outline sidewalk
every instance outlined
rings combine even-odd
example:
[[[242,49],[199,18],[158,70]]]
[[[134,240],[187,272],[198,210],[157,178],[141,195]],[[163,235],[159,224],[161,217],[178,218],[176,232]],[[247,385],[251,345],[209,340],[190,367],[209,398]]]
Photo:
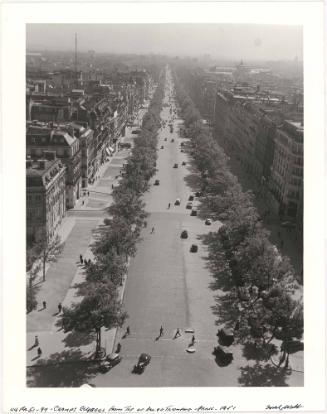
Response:
[[[84,268],[80,263],[79,257],[81,253],[87,260],[93,257],[90,247],[92,243],[92,232],[103,220],[103,210],[112,203],[112,184],[117,184],[124,159],[129,156],[129,150],[124,149],[115,153],[111,159],[100,167],[97,180],[87,188],[82,190],[87,194],[77,201],[75,208],[70,211],[69,216],[64,219],[59,233],[65,243],[64,248],[57,261],[47,266],[46,281],[38,283],[36,287],[37,291],[38,309],[26,315],[27,323],[27,338],[26,343],[27,353],[26,366],[36,365],[38,361],[37,350],[38,346],[43,350],[40,360],[62,355],[66,361],[78,354],[80,359],[86,358],[95,352],[95,338],[91,335],[79,335],[75,333],[64,333],[61,326],[57,326],[58,318],[58,304],[61,303],[63,307],[68,307],[73,303],[80,301],[82,297],[77,295],[76,285],[84,280]],[[107,353],[112,353],[117,329],[103,330],[102,345],[106,347]],[[71,215],[81,210],[99,212],[95,217],[75,217]],[[123,298],[126,276],[123,285],[120,290],[120,297]],[[36,334],[39,340],[39,345],[33,347]],[[42,301],[46,301],[46,309],[42,305]]]

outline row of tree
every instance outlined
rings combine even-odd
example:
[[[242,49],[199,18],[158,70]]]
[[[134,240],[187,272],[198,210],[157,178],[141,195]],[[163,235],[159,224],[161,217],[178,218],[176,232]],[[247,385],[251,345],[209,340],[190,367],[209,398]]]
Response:
[[[243,192],[238,180],[230,171],[227,157],[212,136],[210,129],[205,125],[198,110],[184,89],[179,78],[175,75],[176,93],[187,130],[187,134],[191,139],[191,152],[197,169],[200,173],[203,193],[202,206],[211,212],[213,219],[220,220],[223,224],[217,232],[210,233],[204,241],[208,246],[208,263],[214,278],[213,288],[221,290],[217,300],[216,312],[219,318],[218,323],[233,328],[235,336],[240,343],[260,348],[262,357],[267,360],[277,351],[276,340],[280,340],[281,359],[279,363],[288,366],[288,354],[302,349],[301,339],[303,334],[303,309],[302,298],[295,299],[297,287],[295,273],[288,259],[283,257],[269,239],[269,233],[263,228],[261,220],[253,202],[253,195],[251,191]]]
[[[135,145],[129,158],[119,185],[113,190],[113,201],[108,210],[108,218],[104,219],[104,224],[99,228],[92,246],[94,260],[86,266],[86,279],[81,289],[82,301],[69,308],[63,309],[62,323],[65,330],[96,334],[96,357],[101,353],[101,334],[102,328],[110,329],[114,327],[122,326],[127,316],[119,299],[119,287],[123,282],[123,278],[127,271],[127,264],[128,258],[135,255],[137,243],[140,239],[141,229],[145,224],[147,214],[144,209],[142,198],[143,193],[149,189],[149,181],[156,171],[157,147],[157,131],[160,126],[160,114],[164,88],[164,76],[162,75],[158,86],[142,123],[141,133],[135,141]]]

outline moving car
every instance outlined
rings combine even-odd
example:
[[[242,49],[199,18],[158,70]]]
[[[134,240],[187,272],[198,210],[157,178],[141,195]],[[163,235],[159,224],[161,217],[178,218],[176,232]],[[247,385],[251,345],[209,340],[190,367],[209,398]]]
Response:
[[[178,168],[178,164],[176,162],[173,167],[174,168]]]
[[[209,218],[208,217],[205,221],[206,226],[207,225],[211,225],[212,224],[212,220]]]
[[[197,210],[196,209],[192,209],[191,214],[191,216],[197,216]]]
[[[181,238],[183,239],[187,239],[188,238],[188,234],[187,230],[183,230],[181,234]]]
[[[198,246],[196,244],[192,244],[190,250],[190,252],[195,253],[198,251]]]
[[[186,206],[186,209],[192,209],[193,205],[192,206],[192,202],[188,202]]]
[[[159,185],[160,183],[159,179],[156,179],[154,183],[154,185]]]
[[[177,206],[179,206],[181,202],[180,198],[178,198],[176,199],[174,204]]]
[[[135,366],[134,364],[133,373],[137,373],[140,374],[144,372],[145,367],[150,363],[151,357],[149,354],[143,353],[140,356],[138,361],[136,365]]]

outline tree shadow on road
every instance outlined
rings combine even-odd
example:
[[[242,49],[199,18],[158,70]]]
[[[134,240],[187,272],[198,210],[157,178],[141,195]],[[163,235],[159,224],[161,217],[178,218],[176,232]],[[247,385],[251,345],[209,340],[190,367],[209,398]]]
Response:
[[[213,314],[217,317],[216,324],[217,326],[223,325],[227,329],[234,329],[236,323],[239,317],[239,310],[236,302],[232,294],[228,294],[215,295],[215,300],[216,304],[212,308]]]
[[[244,357],[248,360],[262,361],[266,361],[270,358],[268,357],[270,356],[278,354],[277,346],[273,344],[269,344],[265,346],[257,344],[258,343],[248,341],[244,343],[242,351]]]
[[[287,387],[288,385],[286,382],[291,371],[284,368],[277,368],[269,363],[262,365],[258,362],[255,365],[242,367],[240,368],[241,374],[238,381],[241,386],[258,387]]]
[[[53,354],[47,359],[41,359],[35,366],[27,368],[27,387],[79,387],[92,379],[98,371],[98,363],[85,359],[80,350],[71,350]]]
[[[87,345],[95,341],[95,334],[91,333],[87,334],[74,331],[68,334],[63,340],[64,343],[66,347],[77,347]]]

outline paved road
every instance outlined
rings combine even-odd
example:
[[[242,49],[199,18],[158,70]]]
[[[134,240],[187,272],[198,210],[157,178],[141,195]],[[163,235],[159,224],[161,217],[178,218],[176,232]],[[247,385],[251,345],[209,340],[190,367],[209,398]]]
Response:
[[[188,161],[186,154],[180,152],[180,144],[184,139],[178,138],[177,125],[180,120],[174,120],[174,133],[170,133],[168,123],[159,133],[157,173],[153,180],[160,179],[160,185],[151,187],[150,191],[145,196],[146,208],[149,213],[148,226],[142,233],[143,240],[139,245],[136,257],[131,260],[125,293],[124,304],[129,314],[128,324],[131,331],[130,335],[124,338],[125,327],[117,334],[116,343],[121,342],[123,361],[107,373],[97,375],[91,382],[97,386],[105,387],[126,386],[239,386],[240,368],[250,364],[242,356],[240,348],[236,346],[230,347],[234,355],[234,362],[226,368],[218,367],[212,355],[213,348],[217,343],[215,320],[212,310],[214,303],[214,294],[208,286],[212,280],[205,266],[205,249],[198,238],[202,234],[219,227],[220,223],[215,223],[211,227],[207,226],[197,217],[190,217],[190,211],[185,208],[188,196],[192,193],[185,180],[190,174],[189,165],[181,166],[182,161]],[[152,361],[141,376],[130,373],[141,352],[149,353],[152,357]],[[190,343],[192,334],[184,332],[186,328],[195,329],[195,354],[189,354],[186,350]],[[170,120],[169,107],[163,109],[161,116],[163,120]],[[199,247],[198,254],[190,253],[189,248],[192,243],[197,243]],[[179,237],[183,229],[188,230],[189,238],[184,240]],[[182,336],[174,340],[176,328],[181,328]],[[303,376],[299,373],[294,385],[301,385]],[[181,199],[181,206],[173,206],[177,197]],[[161,324],[165,330],[163,336],[158,338]],[[179,163],[178,169],[173,168],[174,163]],[[156,231],[151,234],[152,226]],[[167,209],[169,201],[172,207]],[[166,102],[170,102],[166,94]]]

